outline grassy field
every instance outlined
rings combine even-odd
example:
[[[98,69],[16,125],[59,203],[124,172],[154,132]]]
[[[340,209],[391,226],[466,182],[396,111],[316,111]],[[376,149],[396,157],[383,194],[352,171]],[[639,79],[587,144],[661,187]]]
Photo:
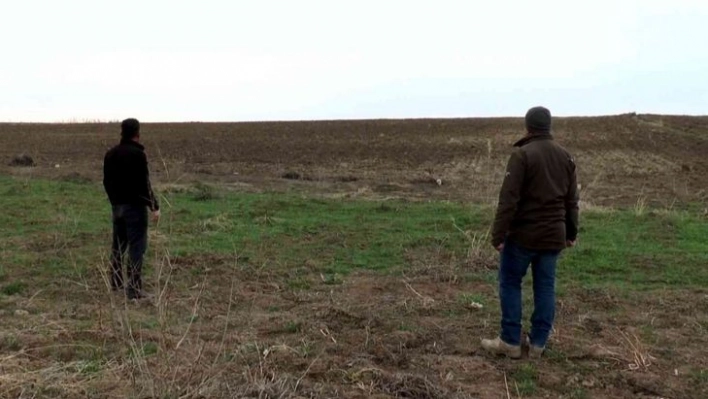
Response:
[[[132,397],[136,398],[221,397],[279,398],[284,397],[527,398],[538,397],[591,398],[708,398],[708,225],[703,203],[687,203],[675,208],[645,206],[643,201],[621,208],[583,208],[579,247],[564,253],[559,268],[557,325],[548,356],[541,362],[499,360],[480,352],[479,339],[496,335],[499,315],[496,288],[497,256],[487,241],[493,210],[488,204],[441,200],[367,199],[304,194],[299,190],[240,190],[232,185],[186,184],[161,186],[164,214],[160,225],[152,226],[146,278],[154,303],[130,304],[107,288],[106,277],[110,227],[109,208],[100,186],[96,182],[51,180],[29,176],[0,178],[0,248],[3,260],[0,269],[0,397]]]

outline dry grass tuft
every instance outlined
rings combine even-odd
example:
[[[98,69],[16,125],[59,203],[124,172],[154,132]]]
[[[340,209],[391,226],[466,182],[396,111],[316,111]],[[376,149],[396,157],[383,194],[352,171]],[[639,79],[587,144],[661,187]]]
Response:
[[[619,330],[619,335],[622,339],[624,356],[625,360],[628,365],[629,370],[634,371],[647,371],[653,364],[656,359],[649,352],[647,347],[639,338],[636,334],[626,332],[626,331]]]

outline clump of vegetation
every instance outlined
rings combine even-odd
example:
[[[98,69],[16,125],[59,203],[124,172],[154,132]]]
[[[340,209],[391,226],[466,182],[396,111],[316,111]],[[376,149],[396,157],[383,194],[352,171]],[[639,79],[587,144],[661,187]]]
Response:
[[[31,167],[36,166],[34,159],[30,156],[26,154],[22,154],[15,157],[10,161],[9,166],[20,167]]]
[[[220,197],[220,194],[216,188],[212,185],[207,184],[200,182],[194,185],[194,192],[192,198],[196,201],[209,201],[221,198]]]
[[[27,286],[26,283],[19,281],[15,281],[17,282],[12,282],[6,285],[2,288],[2,293],[9,296],[22,294],[25,290]]]

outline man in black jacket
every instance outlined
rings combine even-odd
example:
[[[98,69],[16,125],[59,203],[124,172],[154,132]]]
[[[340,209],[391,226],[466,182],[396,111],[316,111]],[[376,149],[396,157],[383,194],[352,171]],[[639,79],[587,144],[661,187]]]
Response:
[[[530,264],[533,277],[534,305],[531,330],[526,341],[529,346],[529,355],[533,358],[541,357],[553,327],[555,312],[555,275],[557,259],[562,250],[575,245],[578,232],[578,196],[575,161],[567,151],[554,141],[551,132],[551,113],[547,108],[535,107],[529,110],[526,116],[527,135],[516,143],[515,148],[509,160],[501,190],[492,233],[492,244],[501,254],[499,277],[499,291],[502,315],[500,336],[494,340],[482,340],[483,347],[490,352],[516,358],[521,357],[522,313],[521,284]]]
[[[148,208],[152,213],[155,221],[159,220],[160,215],[159,204],[153,192],[150,181],[147,158],[143,147],[140,143],[140,125],[138,120],[130,118],[123,121],[121,125],[121,139],[120,144],[109,150],[104,157],[104,187],[112,206],[113,234],[111,262],[111,284],[114,291],[125,289],[128,299],[140,299],[144,297],[141,275],[144,254],[147,248]],[[124,288],[123,267],[123,259],[127,251],[128,257],[127,277],[129,283]]]

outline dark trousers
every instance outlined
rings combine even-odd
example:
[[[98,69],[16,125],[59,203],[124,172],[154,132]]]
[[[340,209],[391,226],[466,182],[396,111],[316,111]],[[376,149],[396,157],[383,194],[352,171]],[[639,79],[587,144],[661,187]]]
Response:
[[[114,205],[112,209],[113,233],[111,264],[112,268],[111,281],[112,288],[116,290],[124,288],[124,281],[123,272],[125,260],[127,260],[127,277],[128,281],[127,290],[129,294],[142,291],[142,280],[141,275],[144,255],[147,248],[148,215],[147,207],[134,205]]]
[[[522,324],[522,281],[530,265],[532,270],[534,299],[534,311],[531,317],[531,330],[529,335],[530,343],[535,346],[545,347],[553,326],[555,314],[555,280],[556,264],[561,251],[555,250],[540,251],[527,249],[507,239],[501,257],[501,263],[499,273],[499,282],[502,317],[501,324],[501,339],[508,344],[517,345],[521,344]]]

